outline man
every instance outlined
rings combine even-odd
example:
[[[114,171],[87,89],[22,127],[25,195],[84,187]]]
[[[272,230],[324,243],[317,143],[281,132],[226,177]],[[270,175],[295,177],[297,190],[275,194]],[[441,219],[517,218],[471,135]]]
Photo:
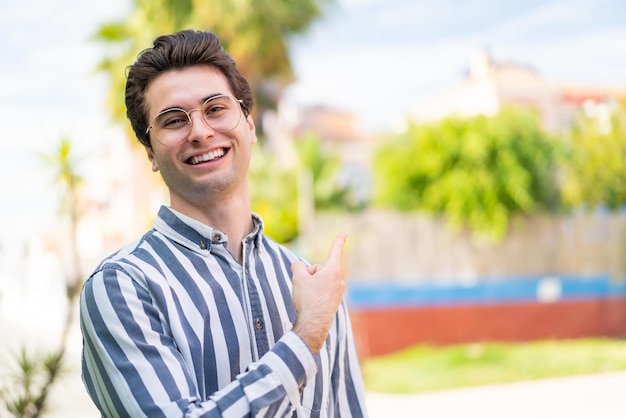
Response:
[[[156,39],[152,48],[143,52],[129,69],[126,87],[127,114],[138,139],[145,147],[154,172],[159,170],[170,193],[170,207],[161,207],[153,228],[139,240],[105,259],[88,279],[81,295],[80,313],[83,336],[83,379],[89,394],[104,417],[158,417],[329,416],[358,417],[366,415],[361,374],[355,350],[349,318],[342,300],[345,284],[341,277],[341,255],[346,235],[340,234],[332,245],[325,264],[309,266],[263,234],[263,221],[250,210],[247,175],[252,146],[256,141],[255,127],[250,113],[254,104],[250,87],[212,32],[183,31]]]

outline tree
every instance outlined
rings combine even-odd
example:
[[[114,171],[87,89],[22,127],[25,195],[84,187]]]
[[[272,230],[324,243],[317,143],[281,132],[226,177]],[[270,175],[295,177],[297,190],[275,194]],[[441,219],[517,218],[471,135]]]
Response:
[[[565,163],[565,178],[563,190],[565,203],[570,207],[583,206],[593,207],[601,205],[611,210],[615,210],[626,204],[626,95],[612,109],[605,105],[596,106],[590,113],[581,113],[571,133],[566,140],[569,148],[568,157]]]
[[[354,198],[348,184],[340,184],[339,177],[342,159],[329,147],[324,147],[320,138],[313,133],[294,139],[297,163],[285,168],[273,153],[262,147],[255,148],[249,174],[252,208],[266,220],[266,233],[281,243],[291,242],[301,233],[300,228],[306,220],[301,218],[313,215],[309,211],[322,210],[357,210],[362,208],[364,203]]]
[[[140,51],[150,45],[155,36],[186,28],[207,29],[217,33],[226,51],[236,60],[241,71],[251,82],[257,101],[257,111],[274,107],[282,88],[293,80],[293,72],[289,56],[288,41],[291,36],[305,32],[322,13],[322,8],[333,0],[223,0],[219,1],[199,0],[135,0],[132,14],[122,21],[110,22],[101,26],[95,34],[95,39],[104,43],[110,47],[108,56],[101,61],[98,68],[109,76],[111,81],[107,103],[115,121],[123,121],[125,113],[123,96],[125,81],[126,67],[133,62]]]
[[[55,152],[49,155],[42,155],[43,160],[54,172],[53,178],[54,182],[60,189],[61,201],[61,214],[69,217],[69,242],[72,270],[66,278],[66,302],[67,307],[61,335],[59,345],[48,353],[43,355],[29,352],[26,346],[22,348],[16,359],[17,366],[8,382],[3,382],[0,391],[0,400],[6,410],[16,418],[36,418],[42,416],[47,409],[49,392],[53,385],[61,375],[64,356],[68,341],[69,334],[74,322],[74,306],[80,293],[83,275],[81,269],[81,261],[78,249],[77,229],[80,218],[80,212],[77,204],[78,190],[83,180],[77,170],[78,162],[72,154],[72,145],[70,139],[66,137],[62,137]]]
[[[300,169],[309,173],[313,183],[313,191],[314,209],[319,210],[355,210],[362,209],[364,203],[356,198],[350,184],[340,182],[340,175],[343,162],[337,151],[332,148],[332,144],[325,144],[317,134],[309,133],[295,140],[296,148],[300,163]]]
[[[389,139],[377,152],[374,161],[375,181],[374,204],[404,211],[419,211],[435,215],[442,215],[456,227],[466,227],[497,240],[505,236],[510,218],[517,214],[527,214],[542,210],[551,210],[558,207],[559,199],[556,182],[558,143],[543,132],[534,113],[530,111],[510,108],[493,117],[480,116],[468,119],[452,117],[431,125],[411,125],[405,133]]]
[[[254,155],[251,161],[249,173],[251,202],[252,209],[264,219],[265,233],[277,241],[283,243],[291,242],[298,234],[298,185],[296,168],[283,168],[275,156],[262,147],[254,147]]]

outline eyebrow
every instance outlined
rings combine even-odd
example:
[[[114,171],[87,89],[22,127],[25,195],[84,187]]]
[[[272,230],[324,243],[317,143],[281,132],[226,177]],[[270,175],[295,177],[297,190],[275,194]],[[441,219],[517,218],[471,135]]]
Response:
[[[226,96],[229,94],[223,93],[214,93],[212,94],[207,96],[201,99],[201,104],[205,103],[207,100],[220,96]]]

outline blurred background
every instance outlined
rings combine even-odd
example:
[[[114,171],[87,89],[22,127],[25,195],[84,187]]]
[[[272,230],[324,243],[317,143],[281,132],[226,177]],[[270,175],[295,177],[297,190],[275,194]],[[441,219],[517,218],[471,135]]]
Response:
[[[616,344],[626,335],[626,65],[626,4],[617,0],[521,1],[402,1],[398,0],[206,1],[141,0],[0,2],[0,112],[11,117],[0,125],[0,311],[0,372],[1,416],[21,394],[19,381],[33,376],[32,392],[52,381],[49,416],[96,416],[79,380],[80,335],[76,318],[76,296],[89,272],[104,257],[149,229],[160,204],[167,204],[167,195],[125,120],[123,94],[125,68],[159,34],[190,28],[214,30],[254,87],[256,98],[255,117],[260,136],[250,170],[253,209],[264,217],[268,234],[313,261],[323,259],[329,242],[339,229],[350,233],[345,258],[349,305],[361,360],[368,362],[418,346],[444,347],[469,344],[468,359],[483,354],[476,344],[499,342],[518,344],[541,341],[605,338]],[[364,368],[369,390],[388,391],[369,382],[382,381],[375,366]]]

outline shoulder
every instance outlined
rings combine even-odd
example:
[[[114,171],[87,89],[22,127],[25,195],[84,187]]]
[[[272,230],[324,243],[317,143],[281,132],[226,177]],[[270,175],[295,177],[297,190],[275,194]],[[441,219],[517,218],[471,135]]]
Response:
[[[284,244],[280,244],[271,238],[263,234],[258,245],[261,251],[268,253],[276,257],[280,258],[286,263],[290,264],[298,260],[305,261],[293,251],[291,247]]]
[[[108,276],[125,276],[136,279],[143,276],[146,265],[156,265],[156,259],[152,254],[151,248],[153,248],[155,240],[161,240],[158,232],[151,230],[138,239],[126,245],[103,259],[92,272],[88,278],[87,283],[95,279],[93,278]]]

